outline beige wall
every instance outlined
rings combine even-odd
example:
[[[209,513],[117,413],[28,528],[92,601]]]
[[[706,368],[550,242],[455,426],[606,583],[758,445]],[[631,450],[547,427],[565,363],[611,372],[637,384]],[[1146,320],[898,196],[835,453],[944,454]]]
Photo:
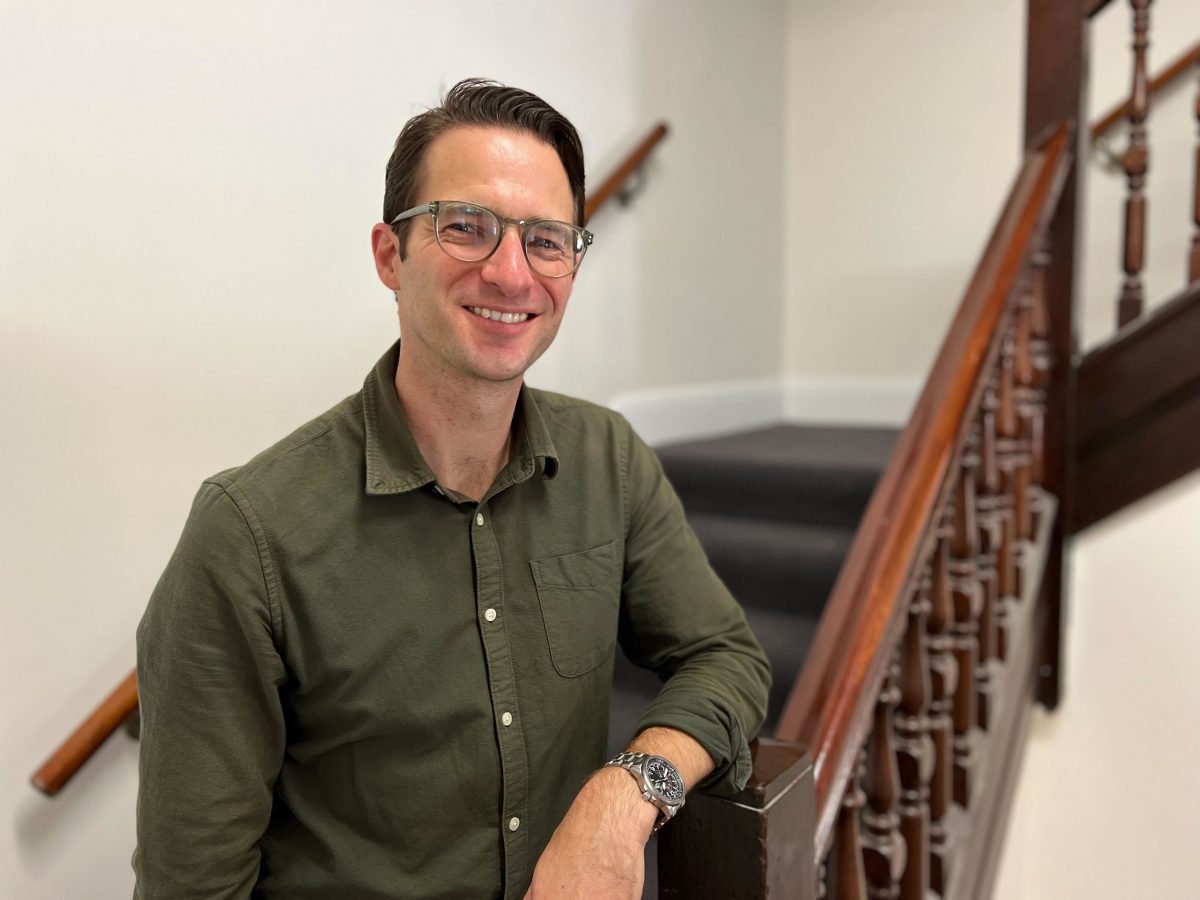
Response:
[[[1017,0],[929,0],[914,4],[880,4],[852,0],[837,5],[791,2],[788,11],[788,210],[784,368],[791,375],[923,375],[928,368],[1019,165],[1023,108],[1025,4]],[[1152,305],[1182,286],[1194,172],[1196,124],[1191,110],[1196,84],[1194,76],[1163,97],[1150,122],[1153,157],[1149,180],[1150,214],[1146,284]],[[1120,271],[1119,236],[1125,187],[1123,177],[1107,173],[1093,158],[1086,167],[1082,275],[1079,297],[1081,339],[1088,346],[1112,334]],[[1131,19],[1127,4],[1114,3],[1090,25],[1092,64],[1089,100],[1093,119],[1129,93]],[[1200,36],[1200,7],[1192,0],[1156,0],[1152,7],[1151,69],[1159,69]],[[1112,138],[1116,147],[1125,146],[1120,130]]]
[[[559,343],[534,370],[534,383],[600,400],[632,387],[778,370],[781,262],[759,231],[746,230],[724,254],[712,235],[739,217],[745,197],[773,229],[780,216],[782,5],[621,1],[599,7],[558,2],[434,4],[404,0],[333,6],[312,0],[195,6],[116,0],[106,4],[0,3],[0,209],[0,462],[6,477],[0,524],[0,675],[4,727],[0,732],[0,896],[30,898],[129,896],[137,745],[114,740],[57,801],[44,801],[25,782],[35,766],[134,663],[133,631],[202,477],[243,460],[355,389],[397,330],[390,296],[374,278],[367,235],[380,207],[383,167],[401,122],[460,76],[484,74],[534,89],[569,113],[582,132],[595,182],[661,117],[674,129],[633,208],[609,207],[591,223],[598,239],[580,277]]]
[[[1022,107],[1024,4],[1018,0],[933,0],[898,4],[852,0],[834,5],[793,1],[788,8],[788,200],[785,340],[785,366],[789,375],[922,375],[930,362],[1004,196],[1018,160]]]

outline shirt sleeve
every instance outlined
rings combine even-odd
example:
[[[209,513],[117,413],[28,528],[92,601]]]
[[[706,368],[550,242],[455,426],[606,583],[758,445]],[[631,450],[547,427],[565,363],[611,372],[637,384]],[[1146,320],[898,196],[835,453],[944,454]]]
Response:
[[[744,787],[751,770],[748,741],[756,736],[765,718],[770,680],[769,662],[747,623],[741,607],[713,571],[654,452],[630,428],[625,478],[627,517],[624,580],[619,636],[622,647],[633,663],[651,669],[666,681],[660,692],[639,718],[638,731],[654,725],[677,728],[697,740],[716,762],[716,768],[700,787],[711,793],[732,794]]]
[[[133,860],[136,877],[135,898],[249,898],[259,875],[259,843],[271,815],[273,787],[283,760],[285,731],[280,692],[285,680],[285,667],[275,647],[268,559],[262,533],[222,486],[207,481],[200,489],[178,545],[151,598],[137,633],[137,668],[141,715],[140,777],[137,806],[137,847]]]

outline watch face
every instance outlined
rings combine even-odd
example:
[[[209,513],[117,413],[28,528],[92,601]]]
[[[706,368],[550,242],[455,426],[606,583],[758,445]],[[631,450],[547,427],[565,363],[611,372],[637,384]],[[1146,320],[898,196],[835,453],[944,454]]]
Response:
[[[672,765],[660,757],[652,757],[647,760],[643,768],[650,785],[659,795],[669,803],[674,804],[682,802],[685,796],[684,786],[678,774]]]

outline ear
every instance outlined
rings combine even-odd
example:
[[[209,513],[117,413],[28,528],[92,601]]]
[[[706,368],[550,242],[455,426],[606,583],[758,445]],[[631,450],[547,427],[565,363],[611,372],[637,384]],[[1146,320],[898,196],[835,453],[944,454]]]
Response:
[[[399,253],[400,248],[399,239],[390,227],[381,222],[373,226],[371,233],[372,251],[378,276],[383,284],[394,292],[399,289],[398,269],[402,264]]]

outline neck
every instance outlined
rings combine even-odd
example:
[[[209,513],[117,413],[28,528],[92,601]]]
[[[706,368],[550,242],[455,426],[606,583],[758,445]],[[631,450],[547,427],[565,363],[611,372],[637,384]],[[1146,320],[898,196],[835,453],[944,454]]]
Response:
[[[522,382],[519,378],[509,382],[490,382],[467,378],[421,362],[406,352],[402,342],[395,380],[396,393],[418,447],[441,485],[473,499],[480,500],[509,460],[514,411]]]

